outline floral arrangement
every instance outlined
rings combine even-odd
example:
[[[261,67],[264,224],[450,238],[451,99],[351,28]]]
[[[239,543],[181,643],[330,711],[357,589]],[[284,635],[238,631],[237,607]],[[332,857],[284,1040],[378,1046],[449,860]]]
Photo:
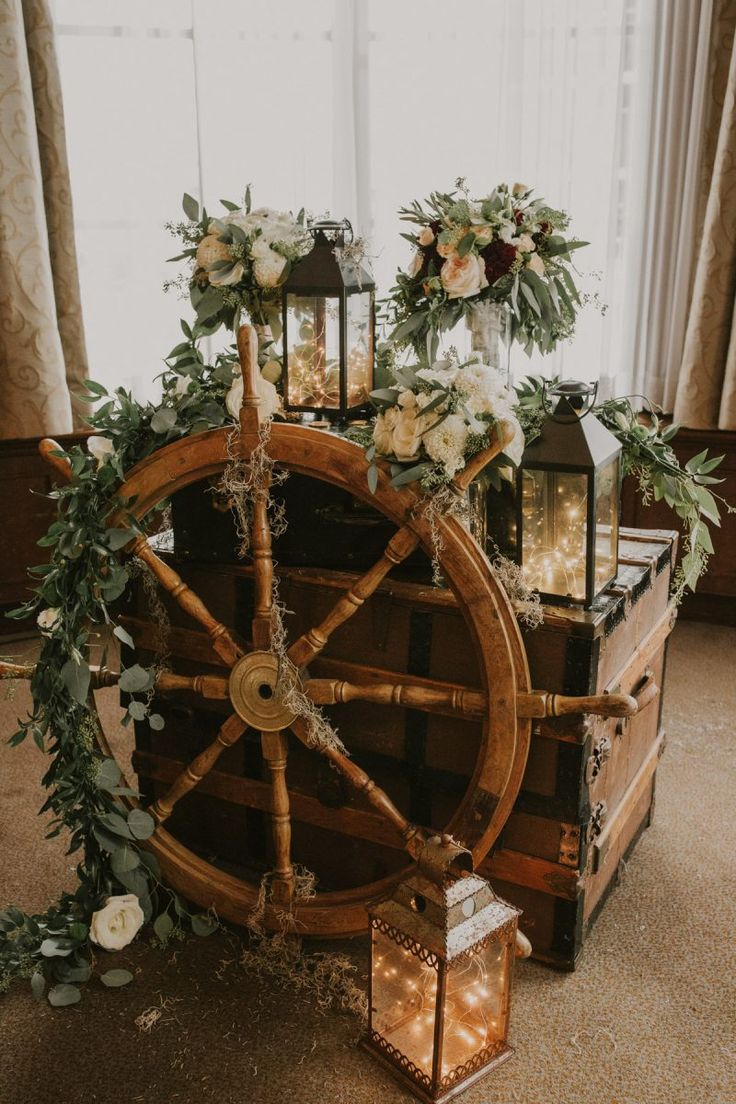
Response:
[[[513,437],[505,452],[506,461],[518,465],[524,448],[524,436],[514,410],[514,400],[501,375],[495,369],[476,361],[460,364],[445,359],[426,367],[394,367],[395,386],[371,392],[371,398],[378,411],[367,448],[369,486],[374,490],[377,482],[376,458],[386,459],[391,463],[392,484],[397,486],[416,480],[428,491],[442,487],[464,468],[469,459],[490,445],[493,428],[500,423],[513,428]]]
[[[404,344],[411,342],[418,356],[435,359],[439,335],[451,328],[478,303],[489,301],[509,306],[512,336],[530,353],[535,347],[548,354],[558,341],[572,336],[580,300],[572,272],[572,252],[588,243],[565,236],[570,220],[564,212],[550,207],[525,184],[499,184],[487,197],[472,199],[460,178],[456,192],[434,192],[422,203],[416,201],[399,212],[401,218],[417,227],[414,232],[401,235],[415,248],[408,272],[399,272],[388,304],[394,327],[391,340]]]
[[[237,328],[241,311],[246,311],[254,325],[272,327],[274,334],[280,332],[281,287],[286,280],[294,264],[311,251],[313,239],[305,224],[304,209],[297,216],[265,207],[252,209],[251,192],[248,186],[242,208],[228,200],[220,200],[227,213],[214,218],[189,195],[182,197],[186,222],[166,224],[170,230],[186,247],[172,261],[190,260],[192,268],[188,274],[165,286],[187,287],[198,323],[210,325],[212,333],[222,325],[233,331]]]

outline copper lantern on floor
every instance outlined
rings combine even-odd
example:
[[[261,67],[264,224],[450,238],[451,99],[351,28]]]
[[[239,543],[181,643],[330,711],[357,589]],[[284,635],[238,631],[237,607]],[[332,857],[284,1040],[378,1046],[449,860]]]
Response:
[[[344,422],[365,412],[373,384],[375,295],[375,284],[353,249],[352,230],[349,221],[312,221],[309,228],[314,238],[314,247],[294,268],[283,288],[284,405],[287,411],[314,412],[331,421]]]
[[[416,872],[400,883],[393,895],[369,910],[371,933],[370,1023],[364,1046],[374,1054],[420,1099],[431,1102],[447,1101],[513,1053],[507,1042],[512,971],[519,911],[495,897],[488,882],[472,874],[472,856],[447,836],[431,838],[421,853]]]
[[[527,582],[541,594],[543,600],[591,607],[596,597],[613,581],[617,574],[621,444],[591,412],[598,386],[567,381],[543,388],[543,401],[547,415],[539,437],[526,448],[517,476],[516,499],[516,554]]]

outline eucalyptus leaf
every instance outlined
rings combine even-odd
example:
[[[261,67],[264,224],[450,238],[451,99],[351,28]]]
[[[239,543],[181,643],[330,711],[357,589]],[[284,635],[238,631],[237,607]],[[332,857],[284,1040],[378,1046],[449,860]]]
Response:
[[[117,786],[121,776],[121,771],[116,762],[110,758],[105,758],[100,764],[98,768],[95,780],[99,788],[110,792]]]
[[[89,665],[85,661],[81,661],[71,658],[63,664],[60,674],[63,682],[73,699],[81,704],[85,704],[89,691],[91,676]]]
[[[151,815],[143,810],[137,808],[130,811],[128,818],[128,825],[134,837],[139,840],[144,840],[150,837],[153,833],[155,829],[155,823]]]
[[[129,984],[133,979],[133,975],[130,971],[123,969],[112,969],[100,975],[100,979],[105,986],[111,988],[118,988]]]
[[[63,1007],[78,1003],[81,998],[81,992],[76,986],[69,984],[59,984],[50,989],[48,996],[49,1003],[54,1007]]]
[[[191,917],[191,925],[193,933],[199,936],[204,937],[209,936],[215,932],[219,926],[216,920],[208,914],[203,913],[201,914],[196,914]]]
[[[150,672],[138,664],[136,664],[122,671],[119,681],[119,687],[122,691],[130,693],[138,693],[149,689],[151,682],[151,677]]]
[[[174,922],[167,912],[163,912],[154,921],[153,926],[154,932],[156,936],[162,943],[166,943],[170,935],[174,928]]]
[[[164,434],[170,431],[175,425],[177,421],[177,413],[173,408],[167,407],[162,407],[155,412],[151,419],[151,428],[155,434]]]
[[[192,221],[197,222],[199,219],[199,203],[191,195],[184,193],[182,201],[182,207],[185,215]]]

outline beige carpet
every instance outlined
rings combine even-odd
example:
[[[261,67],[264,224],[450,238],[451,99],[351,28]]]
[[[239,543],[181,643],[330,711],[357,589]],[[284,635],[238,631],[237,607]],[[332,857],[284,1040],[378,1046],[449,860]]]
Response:
[[[516,1057],[460,1098],[470,1104],[736,1104],[734,948],[735,944],[734,717],[736,710],[736,630],[681,623],[672,640],[666,689],[668,745],[659,773],[656,819],[632,855],[622,883],[609,899],[575,975],[559,975],[531,962],[517,969],[512,1021]],[[24,985],[0,1000],[0,1104],[131,1104],[138,1101],[184,1104],[397,1104],[411,1099],[355,1045],[359,1027],[346,1014],[317,1013],[307,999],[250,978],[239,964],[236,935],[220,933],[207,940],[190,939],[162,953],[141,944],[104,964],[128,965],[136,979],[126,990],[105,991],[98,981],[86,987],[81,1005],[60,1011],[33,1002]],[[57,842],[45,842],[35,812],[41,802],[42,757],[31,743],[15,750],[0,745],[0,899],[38,908],[69,882],[69,863]],[[0,733],[7,735],[28,701],[20,690],[13,701],[0,703]],[[164,1010],[158,1024],[146,1034],[135,1025],[136,1018],[153,1005]],[[348,945],[362,971],[366,968],[364,940]]]

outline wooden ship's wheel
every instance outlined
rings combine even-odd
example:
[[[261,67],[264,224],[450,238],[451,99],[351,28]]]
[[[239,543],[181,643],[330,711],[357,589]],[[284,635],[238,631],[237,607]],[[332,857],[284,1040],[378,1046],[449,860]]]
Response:
[[[228,703],[229,713],[215,738],[149,807],[158,827],[146,845],[156,854],[167,882],[189,899],[233,922],[245,924],[257,901],[260,885],[219,868],[181,843],[166,828],[173,810],[212,770],[223,752],[241,739],[248,728],[257,730],[268,771],[274,859],[266,921],[274,925],[289,911],[298,930],[311,935],[346,935],[365,930],[367,902],[389,891],[406,869],[368,884],[302,899],[295,893],[291,819],[288,762],[290,741],[297,740],[328,760],[359,794],[362,805],[381,817],[412,860],[437,828],[413,824],[355,761],[329,740],[315,740],[306,717],[292,706],[300,694],[317,707],[357,701],[476,719],[482,726],[475,766],[464,796],[442,829],[469,849],[477,865],[498,838],[519,790],[527,756],[532,718],[587,711],[623,716],[636,711],[634,699],[613,695],[578,700],[531,690],[526,656],[512,606],[481,549],[456,515],[441,517],[441,570],[465,621],[476,656],[481,686],[471,687],[403,674],[384,682],[368,667],[363,680],[311,677],[310,665],[347,620],[369,600],[389,572],[420,546],[432,555],[432,533],[417,486],[391,487],[388,472],[381,470],[374,495],[368,491],[363,450],[340,435],[277,421],[262,435],[256,386],[257,362],[255,332],[244,326],[237,335],[245,391],[240,417],[239,454],[246,462],[263,441],[274,467],[328,482],[371,504],[397,527],[379,559],[352,584],[323,619],[287,645],[285,666],[272,642],[273,562],[266,479],[255,491],[252,504],[251,552],[254,596],[251,640],[244,640],[212,615],[205,604],[142,535],[132,538],[123,553],[143,560],[165,592],[206,632],[214,652],[229,671],[229,676],[159,674],[157,692],[185,691]],[[132,468],[117,493],[139,522],[176,491],[206,478],[221,475],[232,457],[231,428],[201,433],[164,447]],[[453,482],[457,493],[463,495],[472,478],[504,446],[504,439],[475,459]],[[115,685],[118,676],[106,669],[95,672],[96,686]],[[41,448],[61,472],[64,461],[49,455],[56,446],[47,440]],[[120,511],[109,522],[118,527],[131,524]],[[296,680],[285,699],[281,679]],[[101,751],[113,755],[106,738],[100,735]]]

